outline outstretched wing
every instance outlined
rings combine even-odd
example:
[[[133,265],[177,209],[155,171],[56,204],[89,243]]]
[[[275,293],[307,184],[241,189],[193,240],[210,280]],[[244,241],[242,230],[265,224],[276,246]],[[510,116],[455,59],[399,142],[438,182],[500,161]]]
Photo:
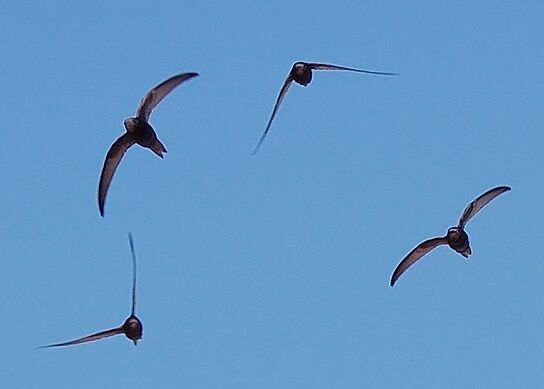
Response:
[[[447,240],[446,237],[437,237],[425,241],[421,243],[408,254],[406,256],[397,266],[393,273],[390,281],[390,285],[393,286],[398,278],[411,266],[418,260],[426,254],[435,248],[440,245],[447,244]]]
[[[183,82],[191,78],[198,76],[198,73],[192,72],[185,73],[174,76],[168,79],[147,92],[140,102],[136,112],[136,117],[144,118],[147,122],[152,111],[166,95]]]
[[[511,188],[507,186],[500,186],[491,189],[484,193],[467,205],[459,221],[459,227],[464,228],[467,222],[487,204],[496,197],[505,192],[511,190]]]
[[[384,72],[375,71],[358,69],[345,67],[336,65],[328,64],[313,63],[309,63],[308,66],[313,70],[341,70],[358,72],[365,73],[381,75],[387,75],[391,76],[393,75],[397,75],[396,73]]]
[[[134,316],[135,312],[136,300],[136,287],[137,275],[136,256],[134,247],[133,238],[132,234],[129,232],[128,236],[129,240],[129,244],[132,258],[133,269],[132,296],[132,301],[131,316]]]
[[[259,149],[264,139],[268,132],[272,122],[281,103],[291,84],[293,79],[290,73],[286,79],[277,97],[273,110],[266,127],[264,132],[261,137],[252,154],[255,155]]]
[[[133,136],[127,132],[120,137],[113,143],[108,152],[105,159],[100,178],[98,192],[98,202],[100,215],[104,217],[104,208],[105,200],[112,178],[124,154],[128,149],[131,146],[135,143]]]
[[[93,341],[112,336],[125,333],[124,332],[121,326],[117,328],[111,329],[103,331],[90,335],[77,339],[65,342],[54,344],[47,345],[38,347],[39,348],[46,348],[66,346],[75,345],[87,342]]]

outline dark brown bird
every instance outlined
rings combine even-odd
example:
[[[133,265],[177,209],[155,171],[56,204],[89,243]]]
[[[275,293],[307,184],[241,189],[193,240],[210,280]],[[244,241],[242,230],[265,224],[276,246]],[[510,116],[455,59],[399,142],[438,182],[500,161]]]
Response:
[[[125,334],[125,336],[134,342],[134,345],[137,345],[137,341],[142,338],[142,331],[143,327],[141,321],[135,316],[136,294],[136,258],[132,236],[129,232],[129,243],[132,257],[133,267],[132,294],[132,306],[130,315],[120,327],[102,331],[97,333],[73,340],[39,347],[40,348],[45,348],[65,346],[75,345],[100,339],[120,334]]]
[[[463,212],[460,218],[458,226],[449,228],[445,237],[438,237],[427,240],[421,243],[409,253],[406,256],[397,266],[393,273],[389,284],[393,286],[397,280],[409,267],[426,254],[438,246],[447,244],[454,250],[462,255],[466,258],[472,253],[469,242],[469,238],[464,229],[467,222],[488,203],[496,197],[505,192],[510,190],[511,188],[507,186],[499,186],[489,190],[477,198],[468,205]]]
[[[147,92],[140,102],[136,112],[136,116],[125,120],[124,124],[126,132],[113,143],[108,152],[105,159],[100,178],[98,192],[98,202],[100,215],[104,217],[104,205],[109,186],[116,170],[124,154],[132,145],[137,144],[154,152],[158,157],[163,158],[163,153],[168,152],[163,144],[159,141],[155,132],[149,123],[149,117],[152,111],[166,95],[181,83],[194,77],[198,76],[198,73],[190,72],[177,75],[168,79]]]
[[[273,110],[263,134],[253,152],[253,156],[256,154],[269,130],[270,126],[283,99],[293,81],[301,85],[306,86],[312,81],[312,70],[340,70],[357,72],[381,75],[396,75],[396,73],[381,72],[375,71],[364,70],[328,64],[297,62],[293,64],[293,65],[280,91],[275,103]]]

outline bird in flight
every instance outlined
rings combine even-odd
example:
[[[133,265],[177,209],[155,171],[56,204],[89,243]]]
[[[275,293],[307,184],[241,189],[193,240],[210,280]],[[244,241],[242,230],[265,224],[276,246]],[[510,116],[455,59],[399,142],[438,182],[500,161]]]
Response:
[[[190,72],[180,74],[172,77],[166,80],[147,92],[140,102],[137,108],[135,117],[129,118],[124,121],[124,125],[126,132],[113,143],[106,155],[100,178],[98,190],[98,203],[100,215],[104,217],[104,206],[107,193],[114,174],[124,154],[132,145],[137,144],[154,152],[158,157],[163,158],[163,153],[168,152],[163,144],[159,141],[155,132],[149,122],[149,117],[152,111],[163,99],[166,95],[183,82],[199,75],[198,73]]]
[[[399,277],[411,266],[422,257],[438,246],[447,244],[451,248],[466,258],[472,253],[470,247],[468,235],[465,231],[465,226],[472,217],[476,215],[482,208],[496,197],[505,192],[510,190],[511,188],[507,186],[500,186],[491,189],[484,193],[467,205],[462,214],[457,226],[448,228],[446,236],[440,237],[436,237],[422,242],[409,253],[405,257],[397,266],[393,273],[389,284],[393,286]]]
[[[252,154],[255,155],[259,149],[267,134],[278,109],[290,86],[293,81],[301,85],[306,86],[312,81],[312,70],[340,70],[356,72],[390,76],[392,75],[396,75],[396,73],[382,72],[351,68],[329,64],[311,63],[299,62],[301,61],[294,63],[277,97],[273,110],[266,127],[259,141]]]
[[[102,331],[97,333],[73,340],[64,342],[42,346],[38,348],[46,348],[66,346],[75,345],[96,340],[120,334],[125,334],[125,336],[134,342],[134,345],[137,345],[137,341],[142,338],[142,331],[143,327],[141,321],[135,316],[136,296],[136,258],[132,234],[129,233],[129,242],[132,258],[133,269],[132,292],[132,301],[131,314],[120,327]]]

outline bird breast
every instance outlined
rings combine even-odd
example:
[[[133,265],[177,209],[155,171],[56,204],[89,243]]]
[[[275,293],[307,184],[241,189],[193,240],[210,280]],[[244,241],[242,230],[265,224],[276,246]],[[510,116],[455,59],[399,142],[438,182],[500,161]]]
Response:
[[[469,248],[469,241],[468,236],[465,231],[459,228],[451,228],[448,230],[447,237],[448,243],[451,248],[458,252],[466,252]]]
[[[142,325],[139,319],[138,320],[135,316],[131,316],[131,317],[127,319],[123,325],[123,329],[127,337],[133,340],[141,339],[142,333]]]
[[[296,82],[304,86],[308,85],[311,82],[312,78],[312,72],[310,68],[307,64],[303,63],[296,63],[293,67],[291,74],[295,82]]]

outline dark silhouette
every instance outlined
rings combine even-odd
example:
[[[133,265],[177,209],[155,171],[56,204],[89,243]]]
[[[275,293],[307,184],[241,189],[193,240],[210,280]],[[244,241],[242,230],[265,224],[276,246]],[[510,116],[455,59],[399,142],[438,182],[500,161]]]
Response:
[[[154,130],[149,123],[149,117],[152,111],[166,95],[170,92],[177,86],[188,79],[198,76],[198,73],[183,73],[170,78],[152,89],[142,98],[136,112],[136,116],[125,120],[124,124],[126,132],[113,143],[106,156],[100,178],[98,192],[98,202],[100,215],[104,217],[104,205],[109,186],[116,170],[124,154],[132,145],[136,144],[149,149],[162,159],[163,153],[167,152],[165,147],[158,139]]]
[[[281,89],[277,98],[271,115],[264,132],[253,152],[253,156],[257,152],[270,128],[271,124],[282,101],[290,86],[293,81],[301,85],[306,86],[312,81],[312,70],[341,70],[373,74],[384,75],[396,75],[395,73],[381,72],[357,69],[328,64],[297,62],[293,64],[293,65]]]
[[[438,246],[447,244],[454,250],[462,255],[466,258],[472,253],[469,242],[469,238],[464,229],[467,222],[488,203],[496,197],[512,188],[505,186],[500,186],[491,189],[481,195],[469,204],[465,209],[459,221],[458,226],[449,228],[447,232],[446,236],[433,238],[425,241],[421,243],[408,254],[397,266],[393,273],[389,284],[393,286],[398,278],[412,265],[423,256]]]
[[[41,346],[38,348],[45,348],[65,346],[74,345],[92,341],[120,334],[125,334],[125,336],[134,342],[134,345],[137,345],[137,341],[142,338],[142,331],[143,327],[141,321],[135,316],[136,296],[136,258],[132,236],[129,232],[129,242],[133,265],[132,296],[132,301],[131,314],[120,327],[102,331],[97,333],[73,340],[55,344]]]

